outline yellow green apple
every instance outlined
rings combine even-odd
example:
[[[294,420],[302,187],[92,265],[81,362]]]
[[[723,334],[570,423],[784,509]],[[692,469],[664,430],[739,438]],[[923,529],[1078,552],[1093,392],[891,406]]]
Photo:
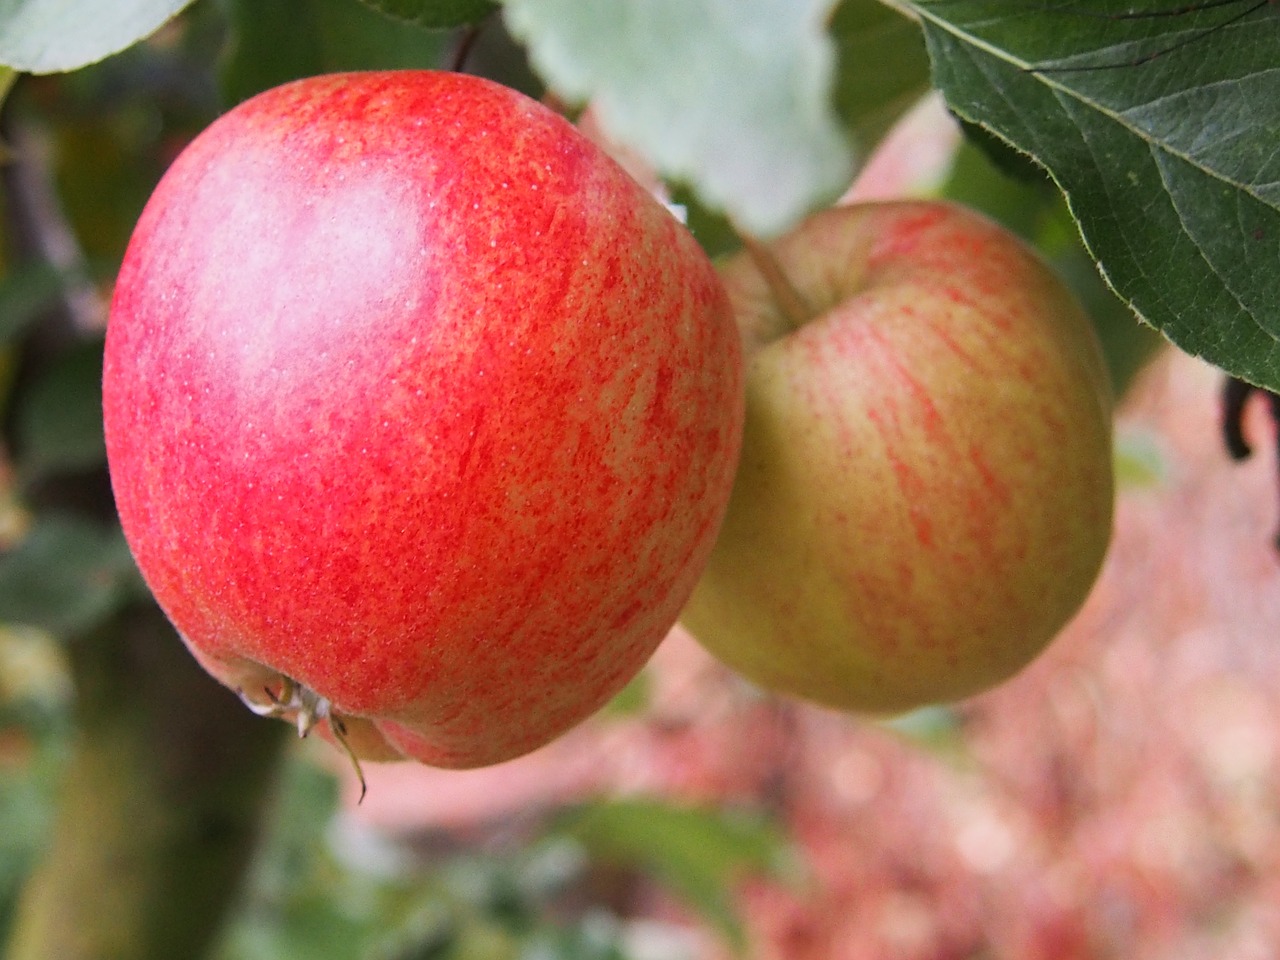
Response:
[[[1034,658],[1075,614],[1095,581],[1109,541],[1113,508],[1112,401],[1101,353],[1089,319],[1056,274],[1021,240],[976,213],[939,201],[905,201],[839,207],[813,216],[782,238],[722,263],[720,273],[734,307],[747,358],[747,411],[742,456],[723,529],[682,620],[708,650],[763,687],[849,710],[888,714],[974,694],[1007,679]]]

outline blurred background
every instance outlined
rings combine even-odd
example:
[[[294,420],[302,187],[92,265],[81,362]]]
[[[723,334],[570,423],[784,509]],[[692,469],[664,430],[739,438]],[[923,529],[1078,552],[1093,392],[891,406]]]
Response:
[[[256,717],[196,669],[144,593],[114,523],[103,459],[99,403],[101,341],[112,279],[136,216],[167,163],[213,116],[256,91],[294,77],[338,69],[446,65],[471,40],[468,68],[540,96],[540,85],[496,19],[478,33],[413,30],[349,0],[200,0],[148,41],[74,74],[20,78],[0,114],[0,391],[4,429],[0,511],[0,956],[76,958],[77,930],[104,929],[111,956],[259,960],[671,960],[741,957],[841,960],[1269,958],[1280,941],[1280,742],[1274,691],[1280,688],[1280,565],[1273,427],[1261,403],[1246,408],[1245,431],[1261,453],[1240,466],[1228,461],[1220,437],[1220,373],[1158,344],[1101,285],[1051,185],[991,145],[965,138],[936,100],[924,99],[867,164],[849,196],[948,195],[976,205],[1026,235],[1065,272],[1098,320],[1121,401],[1116,462],[1121,486],[1114,543],[1088,605],[1043,659],[991,695],[879,723],[770,697],[730,675],[677,630],[638,679],[594,720],[532,756],[487,770],[457,773],[406,765],[368,765],[365,801],[341,753]],[[730,244],[712,216],[692,205],[692,224],[712,251]]]

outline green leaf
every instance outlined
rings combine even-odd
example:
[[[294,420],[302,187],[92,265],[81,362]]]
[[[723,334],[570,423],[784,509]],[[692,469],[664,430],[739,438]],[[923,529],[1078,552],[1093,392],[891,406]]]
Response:
[[[914,23],[875,0],[843,0],[832,15],[828,31],[837,49],[837,68],[834,92],[834,105],[842,121],[860,147],[870,150],[888,130],[929,88],[928,59],[919,29]]]
[[[365,4],[391,17],[427,28],[448,28],[477,22],[497,9],[496,3],[486,0],[360,0]]]
[[[123,601],[138,595],[142,586],[120,529],[108,528],[74,516],[55,514],[43,516],[16,548],[0,553],[0,622],[31,625],[63,637],[85,631],[116,611]]]
[[[665,176],[692,186],[709,206],[725,210],[743,229],[762,236],[780,232],[811,208],[834,197],[848,185],[853,171],[853,152],[832,105],[836,50],[824,27],[833,0],[743,0],[729,5],[719,0],[506,0],[504,11],[509,28],[528,45],[531,62],[555,91],[571,102],[591,102],[608,134],[637,150]]]
[[[18,406],[15,426],[20,468],[25,476],[40,475],[53,471],[73,471],[93,468],[106,460],[101,411],[102,347],[101,341],[93,341],[66,351],[50,369],[28,389]]]
[[[1118,294],[1186,353],[1201,356],[1248,381],[1280,390],[1280,179],[1273,168],[1280,123],[1280,39],[1275,5],[1243,0],[1198,5],[1168,0],[1120,18],[1130,3],[1106,0],[1091,4],[1017,4],[1002,0],[922,0],[908,4],[923,24],[936,82],[957,114],[987,128],[1043,163],[1063,190],[1089,250]]]
[[[0,63],[26,72],[47,73],[74,70],[120,51],[148,36],[187,5],[191,0],[113,0],[105,5],[99,0],[0,0]]]
[[[611,718],[618,718],[634,716],[644,711],[650,705],[652,681],[651,675],[646,671],[641,671],[602,708],[601,715]]]
[[[959,745],[961,720],[956,708],[951,705],[929,705],[880,721],[881,725],[905,737],[917,745],[944,752],[949,751]]]
[[[1131,427],[1117,434],[1114,457],[1117,486],[1128,491],[1158,487],[1168,480],[1171,472],[1167,452],[1161,446],[1161,438],[1153,432]]]
[[[368,937],[370,922],[379,905],[376,887],[355,872],[338,869],[325,843],[326,832],[331,831],[339,797],[334,775],[310,762],[299,748],[287,753],[280,775],[280,787],[269,810],[253,870],[247,879],[244,908],[234,915],[212,957],[216,960],[311,960],[322,957],[334,960],[357,960]]]
[[[580,842],[592,856],[614,864],[639,868],[652,873],[703,915],[739,952],[746,947],[744,929],[733,902],[733,885],[751,874],[760,874],[783,878],[794,869],[787,847],[772,826],[757,817],[680,806],[652,800],[636,799],[587,805],[568,815],[556,829]]]
[[[228,0],[231,33],[230,52],[223,64],[221,79],[224,99],[233,105],[263,90],[294,79],[329,72],[370,69],[439,68],[448,35],[407,28],[352,0]]]
[[[7,66],[0,66],[0,105],[2,105],[18,75],[17,71]]]
[[[941,196],[982,212],[1028,240],[1034,241],[1046,218],[1055,205],[1061,203],[1060,193],[1039,167],[1040,176],[1034,180],[1012,175],[1006,165],[1008,158],[992,152],[991,145],[966,136],[957,149],[950,172],[940,191]],[[1001,141],[995,141],[1002,149],[1009,150]]]
[[[0,344],[7,344],[22,334],[32,322],[38,319],[42,311],[52,306],[60,291],[63,281],[59,271],[51,265],[41,263],[22,267],[6,276],[0,283]]]
[[[5,826],[0,832],[0,943],[10,943],[12,923],[31,869],[38,862],[51,837],[62,775],[65,768],[67,730],[62,723],[56,731],[40,733],[28,729],[10,728],[3,732],[10,738],[25,738],[34,751],[26,762],[0,764],[0,822]]]

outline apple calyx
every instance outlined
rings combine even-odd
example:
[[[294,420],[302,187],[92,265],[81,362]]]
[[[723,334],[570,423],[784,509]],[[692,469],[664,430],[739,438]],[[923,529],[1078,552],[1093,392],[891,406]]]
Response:
[[[333,710],[331,701],[290,677],[279,674],[280,694],[274,693],[269,686],[262,686],[265,701],[255,699],[242,689],[237,689],[237,693],[244,704],[258,716],[283,719],[295,723],[299,738],[306,738],[313,728],[322,721],[327,722],[334,740],[345,752],[355,771],[361,787],[359,802],[363,800],[368,789],[359,760],[347,739],[347,727],[340,712]]]

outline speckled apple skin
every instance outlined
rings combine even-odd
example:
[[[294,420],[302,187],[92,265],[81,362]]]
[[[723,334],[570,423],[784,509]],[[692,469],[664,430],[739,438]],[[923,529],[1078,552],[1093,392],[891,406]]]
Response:
[[[1096,578],[1110,539],[1113,499],[1110,387],[1093,326],[1059,278],[1016,236],[975,213],[947,203],[905,201],[838,208],[813,216],[770,248],[812,313],[807,323],[791,325],[751,257],[737,256],[721,269],[744,335],[747,358],[747,413],[741,467],[720,540],[682,620],[710,651],[761,685],[834,707],[882,715],[963,698],[1003,682],[1031,661],[1077,611]]]
[[[366,759],[409,757],[441,767],[470,767],[504,761],[544,744],[592,713],[636,673],[676,619],[712,546],[728,499],[741,437],[743,385],[739,339],[724,292],[708,259],[683,227],[602,152],[553,112],[515,92],[476,77],[402,70],[311,78],[268,91],[228,112],[192,142],[164,176],[137,224],[115,288],[105,352],[104,416],[111,476],[124,531],[146,581],[196,657],[218,680],[260,702],[289,676],[327,699],[346,722],[348,742]]]

